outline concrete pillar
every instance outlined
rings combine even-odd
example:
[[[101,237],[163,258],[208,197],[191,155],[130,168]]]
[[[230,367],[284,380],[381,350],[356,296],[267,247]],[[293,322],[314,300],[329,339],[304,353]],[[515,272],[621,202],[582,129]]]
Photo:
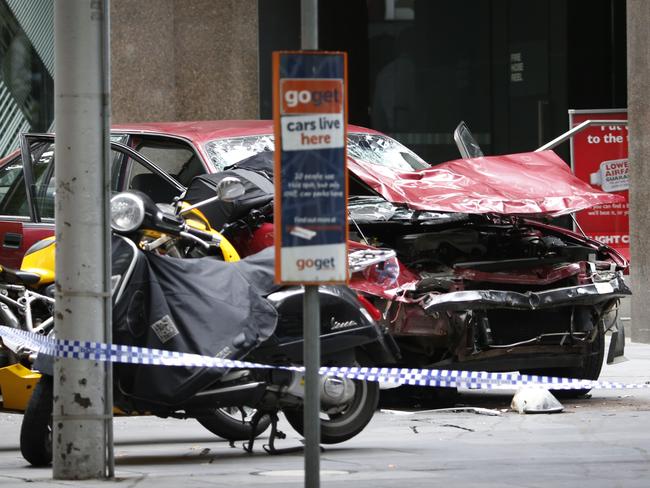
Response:
[[[257,118],[259,113],[258,74],[258,0],[113,0],[111,4],[112,28],[112,87],[113,95],[112,116],[115,123],[126,122]]]
[[[646,0],[627,0],[627,55],[630,182],[630,219],[631,259],[634,270],[631,337],[634,342],[650,343],[650,316],[647,311],[650,302],[650,226],[650,101],[648,97],[650,90],[650,26],[650,3]]]
[[[174,0],[111,0],[111,64],[112,74],[111,85],[112,107],[112,119],[114,123],[148,121],[176,120],[176,102],[174,26]]]

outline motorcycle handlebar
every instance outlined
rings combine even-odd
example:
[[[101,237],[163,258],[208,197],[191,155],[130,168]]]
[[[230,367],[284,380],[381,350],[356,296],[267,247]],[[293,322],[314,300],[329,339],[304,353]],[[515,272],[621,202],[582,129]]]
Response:
[[[274,210],[274,204],[273,200],[263,206],[259,209],[258,210],[262,215],[267,216],[272,214]]]
[[[216,236],[208,232],[203,231],[186,226],[185,232],[198,238],[209,243],[212,242],[217,242]]]

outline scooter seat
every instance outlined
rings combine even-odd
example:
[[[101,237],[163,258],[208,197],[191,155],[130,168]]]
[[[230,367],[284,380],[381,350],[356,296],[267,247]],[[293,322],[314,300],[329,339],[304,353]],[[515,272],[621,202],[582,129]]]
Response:
[[[2,266],[0,274],[0,278],[8,283],[13,284],[19,284],[31,286],[36,284],[40,281],[41,277],[39,274],[35,273],[18,270]]]

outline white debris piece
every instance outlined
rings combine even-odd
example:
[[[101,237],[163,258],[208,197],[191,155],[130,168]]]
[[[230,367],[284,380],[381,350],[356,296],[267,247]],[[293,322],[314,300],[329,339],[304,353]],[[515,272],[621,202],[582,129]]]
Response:
[[[528,413],[558,413],[563,411],[564,407],[547,389],[541,388],[524,387],[518,390],[513,397],[511,404],[511,408],[517,411],[521,414]]]
[[[419,410],[407,411],[401,410],[381,409],[379,412],[396,415],[415,415],[420,414],[443,413],[465,413],[463,412],[473,413],[478,415],[499,416],[503,413],[498,410],[478,407],[452,407],[448,408],[444,408],[427,410]]]

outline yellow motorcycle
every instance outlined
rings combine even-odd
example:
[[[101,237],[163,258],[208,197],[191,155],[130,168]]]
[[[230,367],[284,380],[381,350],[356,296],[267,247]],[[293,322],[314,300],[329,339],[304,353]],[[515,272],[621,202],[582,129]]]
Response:
[[[25,254],[19,270],[0,266],[0,324],[44,335],[50,334],[54,328],[55,257],[56,243],[53,235],[35,243]],[[241,195],[243,188],[235,178],[225,178],[213,197],[192,205],[179,199],[175,204],[157,204],[161,210],[181,217],[185,224],[183,231],[171,233],[148,230],[143,231],[138,239],[140,247],[144,250],[177,257],[198,257],[211,255],[228,262],[236,262],[241,258],[232,243],[220,232],[212,228],[209,221],[200,208],[217,200],[227,201]],[[3,393],[3,409],[24,411],[32,391],[41,376],[30,369],[35,353],[21,345],[4,340],[3,352],[9,365],[0,369],[0,388]]]
[[[226,177],[217,187],[214,196],[194,204],[179,200],[173,204],[157,204],[162,216],[168,215],[175,221],[170,223],[168,232],[143,228],[137,230],[133,240],[144,250],[181,258],[211,256],[227,262],[240,261],[240,256],[230,241],[220,232],[212,227],[200,208],[217,200],[227,202],[240,196],[245,191],[238,179]],[[19,270],[4,268],[0,271],[0,322],[6,325],[45,335],[52,334],[54,327],[53,315],[54,309],[55,251],[56,245],[53,235],[36,243],[26,252]],[[0,387],[3,394],[3,409],[24,412],[41,375],[30,368],[36,353],[19,345],[5,342],[5,348],[11,352],[13,364],[0,369]],[[251,421],[257,411],[248,407],[235,406],[216,409],[206,427],[215,434],[229,440],[247,440],[251,438],[252,428]],[[255,435],[259,435],[267,429],[271,419],[264,415],[256,424]]]

